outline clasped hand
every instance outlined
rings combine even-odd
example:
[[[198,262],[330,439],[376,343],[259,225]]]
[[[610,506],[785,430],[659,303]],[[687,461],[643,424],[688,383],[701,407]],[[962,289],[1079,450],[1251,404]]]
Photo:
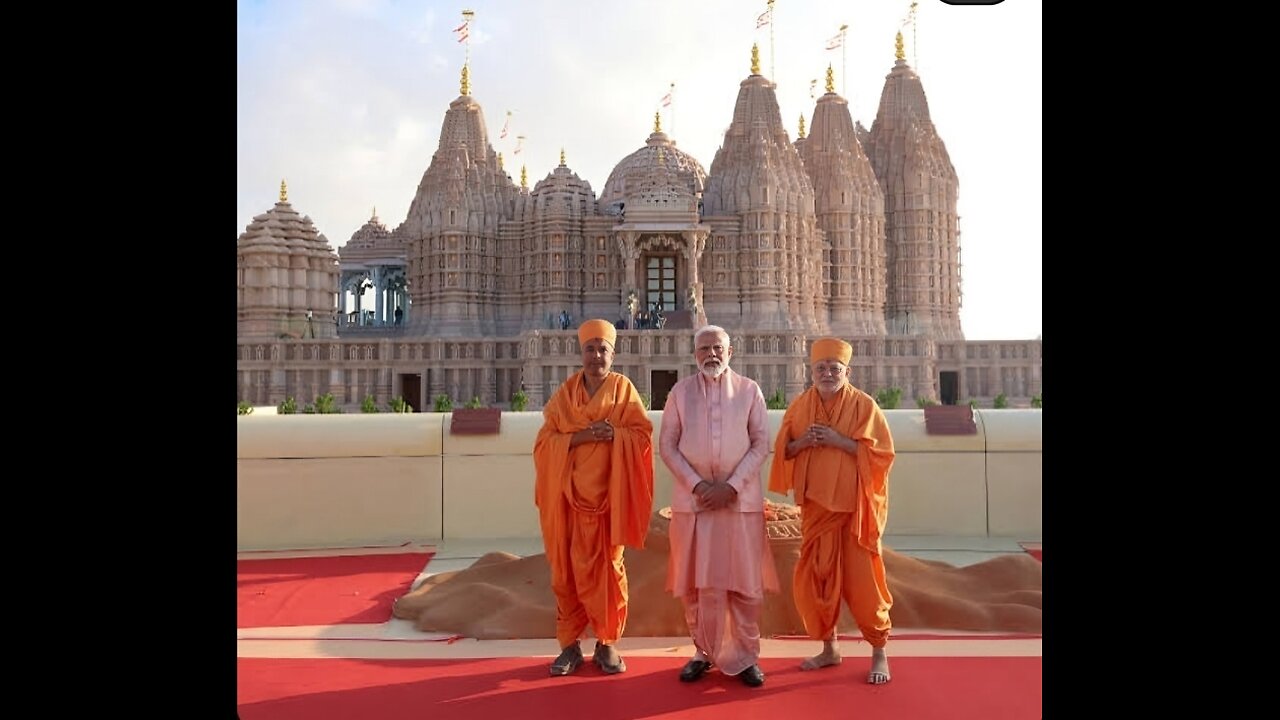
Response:
[[[594,422],[586,428],[577,432],[574,438],[578,444],[588,442],[594,442],[601,441],[608,442],[614,440],[614,428],[608,420]]]
[[[847,450],[850,442],[847,438],[829,426],[813,423],[801,438],[801,447],[828,446]]]
[[[703,480],[694,487],[695,500],[698,510],[718,510],[729,506],[737,497],[737,491],[726,482],[713,482]]]

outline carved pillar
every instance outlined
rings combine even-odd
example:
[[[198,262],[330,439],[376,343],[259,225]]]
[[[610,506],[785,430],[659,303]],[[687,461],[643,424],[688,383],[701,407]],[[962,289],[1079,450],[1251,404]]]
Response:
[[[638,288],[635,267],[641,253],[637,245],[639,233],[632,231],[618,231],[616,235],[616,240],[623,265],[623,287],[629,290]]]
[[[686,230],[681,233],[684,243],[682,252],[689,266],[689,277],[690,285],[700,285],[700,280],[698,272],[698,266],[705,247],[709,231],[699,230]]]

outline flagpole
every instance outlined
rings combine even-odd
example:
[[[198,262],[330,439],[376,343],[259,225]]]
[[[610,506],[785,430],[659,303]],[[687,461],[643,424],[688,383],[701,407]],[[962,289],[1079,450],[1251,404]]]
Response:
[[[674,82],[670,83],[669,93],[670,101],[668,113],[668,134],[674,138]]]
[[[842,95],[849,101],[849,96],[847,92],[847,47],[846,36],[848,25],[843,23],[840,28],[842,56]]]
[[[475,14],[475,12],[471,10],[462,10],[462,16],[467,26],[466,34],[464,41],[464,64],[469,65],[469,45],[470,47],[469,34],[470,29],[469,26]]]
[[[776,82],[775,54],[774,51],[774,21],[772,13],[775,0],[768,0],[767,4],[769,9],[770,43],[770,79]]]

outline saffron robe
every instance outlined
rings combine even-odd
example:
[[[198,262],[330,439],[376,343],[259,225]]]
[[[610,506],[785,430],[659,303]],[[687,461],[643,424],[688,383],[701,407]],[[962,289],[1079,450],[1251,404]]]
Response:
[[[610,372],[594,396],[588,395],[581,370],[561,384],[544,409],[544,423],[534,443],[535,503],[538,508],[543,539],[557,602],[557,636],[563,649],[576,640],[590,623],[599,641],[610,644],[620,638],[625,627],[628,596],[622,547],[643,548],[653,505],[653,468],[652,427],[638,392],[627,377]],[[586,442],[570,449],[571,435],[601,420],[608,420],[615,430],[612,442]]]
[[[829,401],[823,401],[816,387],[811,387],[794,400],[785,413],[775,443],[775,454],[770,474],[769,489],[780,494],[791,491],[802,510],[802,546],[792,583],[796,606],[811,638],[830,639],[838,619],[840,600],[844,599],[865,637],[873,647],[884,647],[890,625],[888,612],[892,603],[881,556],[881,543],[888,512],[888,479],[895,455],[887,420],[871,396],[846,383]],[[786,444],[804,435],[812,424],[824,424],[858,443],[854,454],[828,446],[804,448],[790,460],[786,459]]]

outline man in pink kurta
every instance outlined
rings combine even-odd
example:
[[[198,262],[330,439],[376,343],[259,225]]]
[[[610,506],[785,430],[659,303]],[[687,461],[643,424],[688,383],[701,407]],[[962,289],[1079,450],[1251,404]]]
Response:
[[[694,335],[694,355],[700,372],[677,382],[666,399],[659,442],[660,455],[674,476],[667,589],[682,600],[695,652],[680,674],[681,681],[694,682],[713,666],[753,687],[763,685],[764,675],[757,663],[760,649],[759,626],[765,591],[777,592],[778,582],[765,526],[763,489],[759,470],[769,450],[766,404],[759,385],[727,367],[733,352],[728,335],[721,327],[705,326]]]

